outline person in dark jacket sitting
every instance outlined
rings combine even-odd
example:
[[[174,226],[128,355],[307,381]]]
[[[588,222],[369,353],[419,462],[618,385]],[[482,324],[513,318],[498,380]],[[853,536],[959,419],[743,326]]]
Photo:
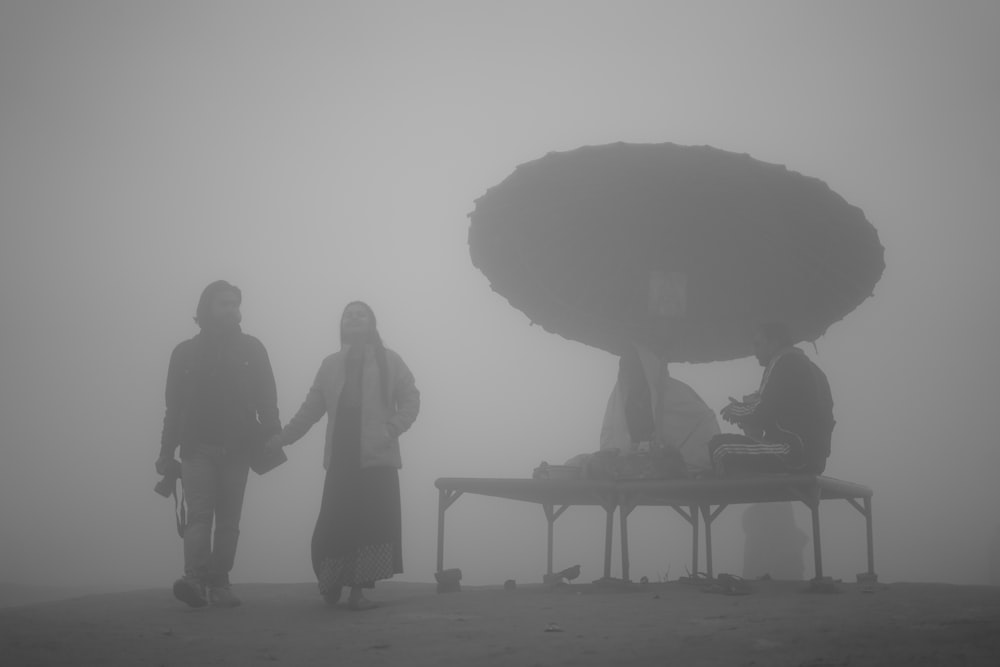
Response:
[[[210,604],[228,608],[242,603],[230,590],[229,574],[234,564],[246,483],[253,448],[281,430],[274,377],[266,349],[258,339],[241,331],[241,290],[222,279],[207,286],[202,293],[194,316],[201,332],[176,346],[170,358],[166,386],[166,406],[157,471],[162,476],[178,466],[174,451],[180,450],[181,481],[188,508],[187,524],[183,528],[184,550],[184,576],[173,583],[174,596],[194,608]]]
[[[720,411],[723,419],[741,428],[745,434],[721,434],[714,437],[709,445],[713,467],[718,474],[776,472],[823,473],[829,453],[834,423],[832,394],[824,372],[794,345],[788,327],[782,323],[772,322],[760,326],[754,339],[754,353],[759,362],[765,368],[759,390],[739,401],[730,397],[730,403]]]

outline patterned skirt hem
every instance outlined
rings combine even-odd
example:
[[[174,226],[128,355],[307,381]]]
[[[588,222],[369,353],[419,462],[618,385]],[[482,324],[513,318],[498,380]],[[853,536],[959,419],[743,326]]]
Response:
[[[324,595],[339,587],[355,587],[370,586],[376,581],[390,578],[396,574],[393,560],[394,546],[391,542],[374,545],[367,545],[358,549],[352,555],[337,557],[327,557],[321,561],[317,575],[320,592]]]

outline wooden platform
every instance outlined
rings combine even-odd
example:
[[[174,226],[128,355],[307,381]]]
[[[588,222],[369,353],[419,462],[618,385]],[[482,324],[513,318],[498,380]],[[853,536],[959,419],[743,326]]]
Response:
[[[770,475],[723,478],[611,481],[526,479],[510,478],[439,478],[434,484],[439,490],[437,565],[438,572],[444,571],[445,511],[462,495],[466,493],[540,504],[548,522],[547,573],[552,574],[554,522],[569,506],[601,506],[606,512],[604,578],[612,578],[610,570],[614,516],[616,509],[620,516],[622,580],[629,581],[629,565],[627,519],[632,510],[640,506],[662,506],[672,508],[692,525],[692,560],[695,573],[699,570],[699,527],[703,522],[705,530],[705,573],[713,578],[711,530],[712,521],[729,505],[771,502],[801,501],[811,510],[815,575],[817,579],[823,578],[819,509],[822,500],[844,499],[865,517],[867,538],[867,577],[875,580],[871,497],[873,490],[864,486],[824,476],[775,474]]]

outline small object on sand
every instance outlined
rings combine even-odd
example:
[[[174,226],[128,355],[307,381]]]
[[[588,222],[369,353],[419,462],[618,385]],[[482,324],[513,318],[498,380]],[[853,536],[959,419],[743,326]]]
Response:
[[[503,586],[505,590],[511,591],[516,589],[516,581],[513,579],[509,579],[505,581]]]
[[[450,568],[435,573],[435,578],[437,582],[437,593],[457,592],[461,591],[460,582],[462,575],[461,569],[456,568]]]
[[[866,573],[860,573],[856,575],[857,582],[861,587],[861,593],[874,593],[876,590],[876,586],[878,581],[877,576],[874,572],[868,572]]]
[[[630,584],[630,582],[619,578],[611,577],[602,577],[593,581],[592,585],[601,587],[618,588],[627,588]]]
[[[801,592],[812,593],[841,593],[842,591],[839,585],[841,580],[828,577],[816,578],[809,581],[808,586]]]
[[[736,575],[721,573],[718,578],[720,583],[724,588],[724,594],[729,595],[744,595],[752,593],[752,588],[743,578]]]
[[[557,585],[564,582],[563,580],[571,581],[579,577],[581,572],[581,566],[578,564],[558,572],[550,574],[543,575],[543,583],[550,585]]]
[[[549,623],[544,630],[544,632],[563,632],[563,629],[558,625],[554,623]]]
[[[739,576],[724,573],[720,573],[715,583],[703,588],[703,592],[714,593],[718,593],[728,595],[746,595],[751,593],[752,589],[748,583]]]
[[[649,584],[649,580],[647,576],[642,576],[639,583],[644,586]]]

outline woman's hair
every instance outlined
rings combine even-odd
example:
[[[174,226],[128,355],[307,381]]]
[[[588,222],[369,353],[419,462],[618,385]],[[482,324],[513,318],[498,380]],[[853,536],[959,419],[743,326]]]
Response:
[[[618,378],[619,385],[624,391],[624,407],[626,424],[632,443],[652,440],[655,432],[655,421],[649,384],[637,348],[630,345],[625,353],[620,356]]]
[[[365,342],[373,345],[379,373],[381,395],[386,406],[391,407],[388,383],[388,373],[385,347],[377,328],[377,321],[373,310],[368,304],[358,299],[347,304],[342,312],[340,331],[341,346],[345,344],[343,325],[343,313],[353,305],[360,305],[366,310],[370,319],[372,326],[366,337]]]
[[[231,291],[236,294],[239,302],[241,302],[242,298],[241,290],[237,287],[224,280],[217,280],[205,287],[201,294],[196,310],[196,314],[193,319],[202,328],[209,324],[212,316],[211,310],[214,297],[220,292],[225,291]]]

